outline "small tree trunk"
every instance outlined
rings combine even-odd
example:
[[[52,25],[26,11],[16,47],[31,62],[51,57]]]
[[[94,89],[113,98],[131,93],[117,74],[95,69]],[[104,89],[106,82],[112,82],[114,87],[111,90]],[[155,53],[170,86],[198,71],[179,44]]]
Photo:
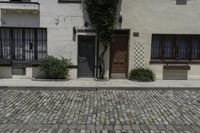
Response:
[[[105,69],[105,65],[104,56],[106,51],[108,47],[107,43],[103,43],[104,49],[99,58],[98,64],[99,66],[99,79],[104,79]]]

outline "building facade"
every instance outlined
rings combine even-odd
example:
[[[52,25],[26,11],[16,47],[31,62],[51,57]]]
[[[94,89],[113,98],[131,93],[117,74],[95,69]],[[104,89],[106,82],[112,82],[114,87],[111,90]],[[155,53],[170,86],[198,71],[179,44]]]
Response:
[[[200,79],[200,31],[199,27],[200,13],[199,9],[200,1],[174,0],[124,0],[119,2],[115,28],[112,36],[112,40],[104,56],[105,64],[105,78],[127,78],[131,69],[141,67],[152,69],[156,75],[156,79]],[[11,78],[17,75],[21,75],[25,78],[33,78],[42,77],[43,75],[38,66],[38,62],[48,54],[58,57],[64,57],[72,60],[73,65],[70,70],[70,75],[72,79],[81,78],[94,78],[98,76],[98,68],[97,66],[98,58],[103,50],[103,45],[97,44],[95,32],[91,29],[89,20],[85,8],[84,3],[80,0],[0,0],[0,7],[0,76],[4,78]]]

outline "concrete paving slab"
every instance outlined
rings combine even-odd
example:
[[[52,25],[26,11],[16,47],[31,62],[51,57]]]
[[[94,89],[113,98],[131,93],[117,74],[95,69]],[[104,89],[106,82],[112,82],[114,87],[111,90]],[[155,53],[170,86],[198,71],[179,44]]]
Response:
[[[54,80],[48,81],[36,81],[29,79],[0,79],[0,86],[1,88],[5,88],[10,87],[8,88],[17,87],[22,88],[26,87],[33,88],[35,87],[40,88],[55,88],[53,87],[62,88],[107,88],[111,89],[112,88],[116,89],[119,88],[139,88],[137,89],[147,88],[151,89],[162,88],[169,89],[167,88],[175,89],[179,88],[180,89],[200,89],[200,80],[158,80],[154,82],[140,82],[132,81],[125,79],[113,79],[106,81],[96,81],[93,79],[78,79],[66,81],[52,81]]]

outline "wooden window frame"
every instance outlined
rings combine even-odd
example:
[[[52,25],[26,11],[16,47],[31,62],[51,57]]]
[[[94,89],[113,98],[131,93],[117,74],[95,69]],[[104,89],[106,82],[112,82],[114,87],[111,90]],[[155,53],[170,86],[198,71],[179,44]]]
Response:
[[[200,64],[200,58],[198,59],[192,59],[192,53],[193,47],[192,43],[193,37],[197,36],[200,40],[200,35],[195,34],[191,35],[187,34],[152,34],[152,35],[151,53],[153,50],[152,51],[153,46],[152,48],[153,42],[153,38],[154,38],[153,36],[160,36],[161,42],[163,42],[166,35],[167,36],[173,36],[175,37],[173,46],[174,46],[175,53],[174,58],[175,59],[167,59],[164,57],[165,53],[165,50],[164,43],[161,43],[160,46],[161,46],[160,50],[159,54],[160,52],[160,59],[156,58],[153,58],[152,56],[152,52],[151,54],[151,58],[150,63],[155,64]],[[188,43],[187,43],[189,46],[189,54],[188,59],[179,59],[178,55],[179,53],[179,48],[177,40],[178,40],[177,38],[181,36],[184,36],[188,38]]]

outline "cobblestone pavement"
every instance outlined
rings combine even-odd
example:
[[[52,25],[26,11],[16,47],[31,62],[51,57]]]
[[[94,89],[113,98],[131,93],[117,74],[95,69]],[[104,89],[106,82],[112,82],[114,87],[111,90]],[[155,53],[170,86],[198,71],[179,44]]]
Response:
[[[132,91],[128,90],[109,90],[87,91],[70,91],[58,90],[53,90],[0,90],[0,132],[13,133],[20,132],[33,133],[37,132],[38,133],[82,133],[135,133],[133,132],[146,133],[150,132],[153,133],[174,133],[181,132],[190,133],[200,132],[200,91],[166,90],[168,91],[160,90],[136,90]]]

